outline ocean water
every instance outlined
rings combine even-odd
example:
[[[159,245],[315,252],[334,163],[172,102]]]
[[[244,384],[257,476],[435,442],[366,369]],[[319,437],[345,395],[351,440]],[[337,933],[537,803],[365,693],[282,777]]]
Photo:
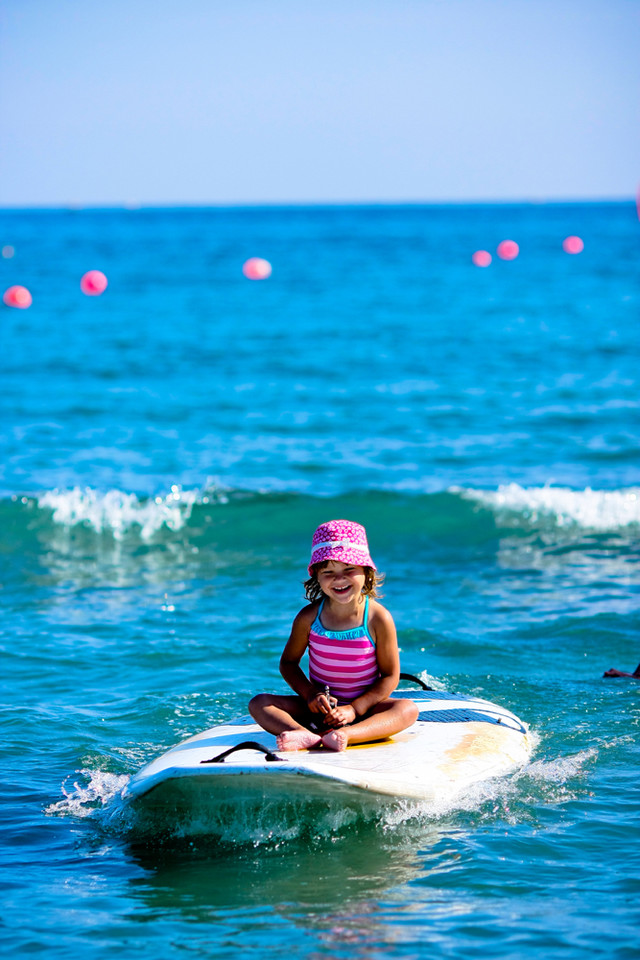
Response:
[[[612,204],[34,211],[3,211],[0,245],[16,251],[0,260],[3,288],[23,283],[34,296],[29,310],[0,309],[0,555],[2,732],[0,945],[4,956],[132,958],[147,950],[156,957],[515,958],[637,957],[640,890],[639,683],[601,677],[611,665],[632,671],[640,661],[639,566],[640,502],[640,225],[633,203]],[[276,665],[292,619],[300,607],[311,534],[318,523],[339,516],[364,522],[398,630],[403,667],[442,688],[504,703],[530,725],[536,747],[528,765],[507,778],[482,784],[451,805],[409,811],[391,804],[376,822],[347,821],[338,804],[327,816],[292,818],[283,811],[182,834],[167,823],[157,836],[139,836],[120,793],[132,772],[177,741],[241,713],[257,689],[284,689]],[[509,238],[520,244],[518,259],[475,268],[470,254]],[[110,283],[101,297],[84,297],[78,282],[87,269],[103,269]],[[274,268],[267,281],[246,281],[240,267],[249,256],[266,257]],[[582,236],[585,251],[573,257],[561,249],[566,235]]]

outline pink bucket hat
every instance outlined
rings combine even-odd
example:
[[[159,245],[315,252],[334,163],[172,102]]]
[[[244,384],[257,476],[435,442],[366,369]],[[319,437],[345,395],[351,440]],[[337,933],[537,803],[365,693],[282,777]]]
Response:
[[[360,524],[346,520],[332,520],[319,526],[314,533],[312,541],[312,551],[308,574],[313,575],[312,566],[317,563],[334,560],[347,564],[362,566],[376,567],[370,555],[365,528]]]

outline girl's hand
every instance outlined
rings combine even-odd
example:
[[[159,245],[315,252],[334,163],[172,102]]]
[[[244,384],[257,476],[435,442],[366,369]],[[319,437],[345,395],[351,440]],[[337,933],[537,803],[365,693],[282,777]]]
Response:
[[[308,702],[308,706],[310,711],[315,714],[322,714],[326,716],[331,713],[332,706],[324,693],[318,691]]]
[[[345,704],[334,708],[324,716],[324,721],[325,725],[331,728],[338,728],[353,723],[357,716],[355,709],[349,704]]]

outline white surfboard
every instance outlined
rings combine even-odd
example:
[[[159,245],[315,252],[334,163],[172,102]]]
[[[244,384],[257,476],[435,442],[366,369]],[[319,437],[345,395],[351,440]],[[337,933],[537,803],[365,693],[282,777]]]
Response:
[[[247,817],[266,804],[302,806],[322,801],[349,805],[364,812],[391,801],[448,802],[479,781],[505,775],[526,764],[530,754],[530,741],[526,725],[512,712],[488,701],[440,691],[397,691],[395,695],[413,699],[421,712],[413,726],[387,740],[351,746],[341,753],[322,748],[293,752],[277,752],[275,738],[248,718],[208,729],[164,753],[133,776],[123,792],[125,800],[148,813],[162,813],[166,818],[196,813],[201,818],[242,807]]]

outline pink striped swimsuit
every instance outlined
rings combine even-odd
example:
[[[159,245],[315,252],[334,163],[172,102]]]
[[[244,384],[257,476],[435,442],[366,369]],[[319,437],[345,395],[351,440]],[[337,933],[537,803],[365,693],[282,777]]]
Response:
[[[311,627],[309,638],[309,675],[312,682],[329,686],[332,695],[342,703],[349,703],[363,693],[379,676],[375,645],[368,629],[368,607],[369,597],[365,601],[363,625],[349,630],[334,631],[325,629],[321,622],[321,616],[324,600],[321,604],[316,618]]]

